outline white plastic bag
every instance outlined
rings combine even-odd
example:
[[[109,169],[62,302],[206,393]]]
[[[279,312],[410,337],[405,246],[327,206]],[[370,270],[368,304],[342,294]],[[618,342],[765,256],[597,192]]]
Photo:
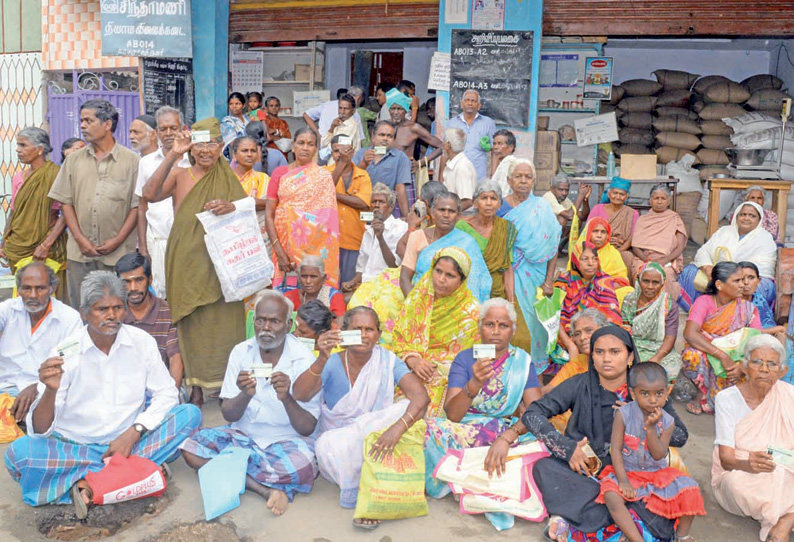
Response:
[[[678,179],[679,181],[677,188],[678,193],[691,192],[703,192],[698,170],[692,168],[695,159],[695,155],[686,154],[678,161],[671,162],[667,164],[666,169],[667,174]]]
[[[230,214],[218,215],[205,211],[196,215],[206,230],[205,242],[220,282],[224,297],[227,302],[239,301],[271,285],[274,267],[267,252],[256,216],[254,199],[250,197],[233,202],[237,209]]]

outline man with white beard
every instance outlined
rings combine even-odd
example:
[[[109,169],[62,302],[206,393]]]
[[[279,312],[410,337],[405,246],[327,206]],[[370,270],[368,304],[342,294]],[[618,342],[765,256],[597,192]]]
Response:
[[[42,262],[35,261],[16,272],[16,283],[19,297],[0,302],[0,392],[17,397],[9,412],[17,422],[24,420],[31,405],[37,396],[37,384],[39,380],[39,366],[62,340],[76,333],[82,324],[79,312],[52,297],[58,285],[58,278],[52,270]]]
[[[158,150],[159,141],[157,131],[156,133],[157,124],[154,116],[148,114],[144,114],[133,120],[130,126],[129,135],[131,148],[143,157],[153,153]]]
[[[314,450],[314,432],[321,408],[320,393],[307,403],[296,401],[292,395],[292,383],[315,362],[312,353],[291,334],[293,303],[277,290],[262,290],[255,303],[254,337],[237,345],[231,352],[220,395],[222,416],[230,425],[203,429],[180,445],[187,465],[197,470],[228,447],[250,449],[245,487],[266,498],[266,505],[274,515],[282,515],[296,493],[310,493],[318,471]]]

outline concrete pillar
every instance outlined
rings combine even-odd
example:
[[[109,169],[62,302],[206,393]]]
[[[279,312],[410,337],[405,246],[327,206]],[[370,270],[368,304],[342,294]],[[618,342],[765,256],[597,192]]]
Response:
[[[220,119],[228,113],[226,104],[228,83],[228,74],[229,4],[228,0],[192,0],[192,11],[193,66],[195,86],[196,120],[208,117],[215,116]]]

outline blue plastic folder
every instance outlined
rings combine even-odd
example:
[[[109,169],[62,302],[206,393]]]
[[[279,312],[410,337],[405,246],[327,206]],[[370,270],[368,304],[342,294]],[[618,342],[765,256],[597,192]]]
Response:
[[[209,521],[222,515],[240,505],[240,496],[245,490],[247,467],[250,451],[242,448],[228,447],[198,470],[198,474],[203,501],[206,520]]]

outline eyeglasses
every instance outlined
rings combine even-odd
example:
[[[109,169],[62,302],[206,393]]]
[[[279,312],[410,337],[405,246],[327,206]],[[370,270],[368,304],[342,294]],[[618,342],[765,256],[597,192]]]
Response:
[[[213,150],[217,149],[220,145],[220,143],[216,142],[203,142],[201,143],[195,143],[194,142],[193,147],[198,150],[205,150],[203,149]]]
[[[752,359],[748,361],[748,364],[756,368],[760,368],[763,364],[767,369],[774,370],[778,369],[781,365],[781,363],[777,361],[770,361],[758,359]]]

